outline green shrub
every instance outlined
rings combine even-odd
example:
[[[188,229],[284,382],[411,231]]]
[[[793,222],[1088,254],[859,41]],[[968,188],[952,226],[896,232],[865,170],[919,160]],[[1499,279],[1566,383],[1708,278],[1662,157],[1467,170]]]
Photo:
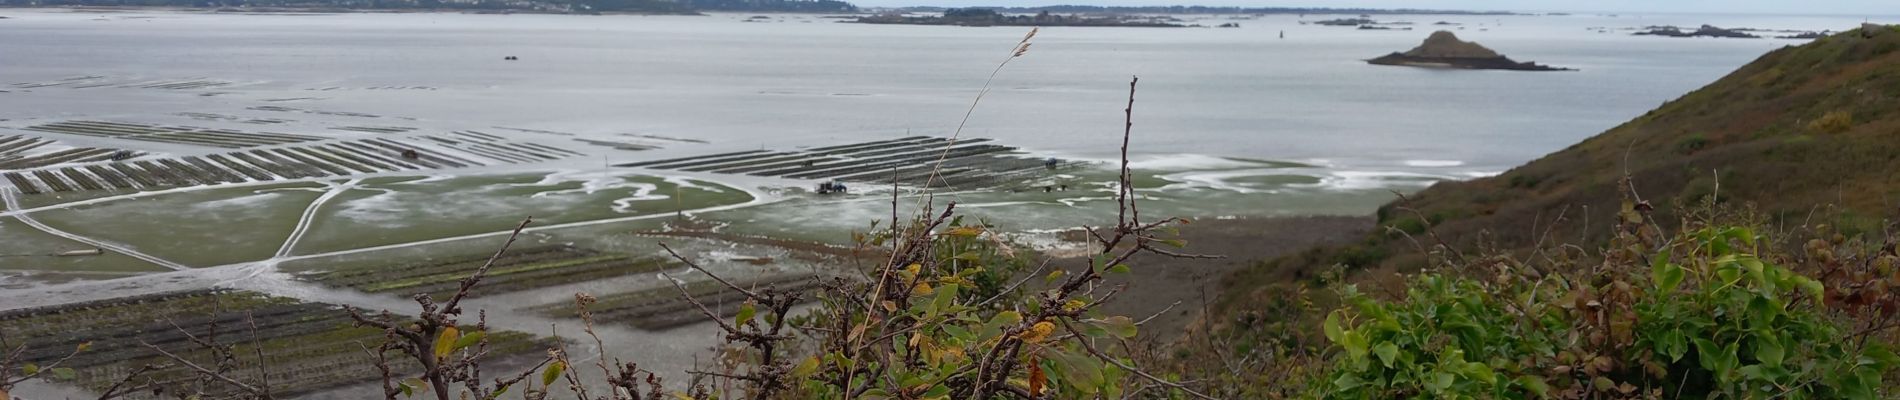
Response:
[[[1710,228],[1683,234],[1662,250],[1647,254],[1647,266],[1634,250],[1625,257],[1610,256],[1604,275],[1532,279],[1501,274],[1493,283],[1430,273],[1413,279],[1401,301],[1377,301],[1347,287],[1345,307],[1329,315],[1321,327],[1336,349],[1327,371],[1308,398],[1483,398],[1498,399],[1610,397],[1843,399],[1878,399],[1883,375],[1900,361],[1880,344],[1858,347],[1826,313],[1821,300],[1827,291],[1821,282],[1757,257],[1761,240],[1747,228]]]
[[[1426,221],[1415,218],[1404,218],[1393,222],[1389,226],[1403,233],[1415,235],[1423,233],[1427,230],[1428,226]]]
[[[1519,174],[1511,177],[1508,182],[1511,188],[1535,188],[1543,179],[1543,178],[1525,174]]]
[[[1383,246],[1375,245],[1352,245],[1340,249],[1333,263],[1360,268],[1369,267],[1383,262],[1389,255]]]
[[[1343,310],[1329,315],[1323,325],[1324,335],[1343,350],[1332,363],[1333,371],[1310,396],[1321,398],[1408,398],[1426,396],[1445,398],[1538,398],[1550,390],[1544,379],[1517,367],[1525,362],[1535,363],[1537,353],[1550,353],[1555,338],[1539,337],[1552,331],[1522,324],[1476,282],[1426,274],[1415,281],[1408,290],[1406,303],[1377,302],[1348,288],[1349,312]]]
[[[1677,153],[1686,155],[1695,153],[1707,147],[1710,142],[1708,138],[1701,134],[1695,134],[1681,139],[1676,143],[1675,148]]]

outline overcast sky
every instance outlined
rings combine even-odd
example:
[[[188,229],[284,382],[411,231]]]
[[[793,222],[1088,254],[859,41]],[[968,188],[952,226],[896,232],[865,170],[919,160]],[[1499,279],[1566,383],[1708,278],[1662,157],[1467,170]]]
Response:
[[[953,6],[1028,6],[1066,4],[1111,5],[1131,6],[1140,5],[1190,5],[1268,7],[1344,7],[1527,11],[1679,12],[1724,13],[1891,15],[1900,14],[1900,0],[1583,0],[1309,0],[1289,2],[1285,1],[1241,0],[856,0],[860,6],[905,6],[928,5]]]

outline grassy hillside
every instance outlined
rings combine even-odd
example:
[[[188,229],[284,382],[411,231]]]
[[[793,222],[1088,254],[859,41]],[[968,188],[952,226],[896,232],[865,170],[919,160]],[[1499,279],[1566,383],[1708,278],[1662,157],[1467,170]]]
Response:
[[[1618,185],[1627,170],[1637,195],[1655,206],[1658,220],[1671,221],[1674,204],[1708,201],[1749,204],[1774,219],[1793,224],[1827,223],[1848,234],[1879,231],[1881,218],[1893,216],[1900,199],[1900,27],[1882,27],[1847,32],[1799,46],[1776,50],[1714,83],[1600,135],[1492,178],[1438,184],[1411,197],[1416,214],[1395,203],[1380,209],[1378,223],[1415,234],[1424,232],[1428,220],[1435,232],[1458,248],[1484,243],[1504,249],[1530,249],[1540,238],[1590,247],[1604,242],[1622,201]],[[1425,260],[1411,241],[1382,228],[1358,244],[1316,249],[1265,263],[1231,277],[1216,316],[1239,311],[1234,304],[1261,304],[1286,289],[1281,284],[1303,280],[1332,265],[1345,265],[1348,271],[1409,271],[1424,265]]]

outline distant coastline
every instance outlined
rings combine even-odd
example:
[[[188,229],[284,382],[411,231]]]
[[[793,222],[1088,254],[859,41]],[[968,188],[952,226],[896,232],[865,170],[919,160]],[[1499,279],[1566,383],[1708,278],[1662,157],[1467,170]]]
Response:
[[[350,0],[240,0],[217,6],[203,6],[191,0],[0,0],[0,8],[36,8],[102,10],[165,10],[210,12],[293,13],[440,12],[490,14],[625,14],[648,15],[703,15],[707,12],[782,13],[797,14],[882,14],[939,13],[959,8],[934,6],[882,8],[860,8],[852,3],[836,0],[782,0],[760,1],[716,0],[532,0],[519,1],[499,0],[403,0],[372,2],[373,6],[363,6],[363,2]],[[1504,11],[1297,7],[1136,6],[1105,6],[1059,5],[1036,7],[995,7],[981,6],[964,8],[989,10],[1008,15],[1029,15],[1040,14],[1109,16],[1118,15],[1274,14],[1284,15],[1539,15]]]
[[[862,17],[844,22],[870,24],[964,26],[980,27],[987,26],[1059,26],[1082,27],[1136,27],[1175,28],[1190,27],[1173,18],[1164,16],[1137,16],[1127,15],[1105,16],[1089,16],[1053,14],[1046,11],[1030,15],[1012,15],[985,8],[946,9],[940,16],[920,16],[908,14],[893,14],[889,13]]]
[[[199,7],[177,6],[75,6],[69,5],[45,6],[0,5],[0,9],[26,9],[65,10],[77,13],[110,13],[155,12],[243,14],[268,15],[314,15],[337,14],[417,14],[440,13],[499,15],[514,14],[545,15],[660,15],[703,16],[708,14],[696,11],[605,11],[585,12],[521,9],[441,8],[355,8],[333,7]]]
[[[371,2],[356,0],[233,0],[209,6],[198,0],[0,0],[0,8],[55,8],[102,11],[121,10],[163,10],[238,13],[313,13],[442,12],[488,14],[511,14],[516,13],[593,15],[604,14],[672,15],[702,15],[706,12],[855,14],[860,11],[854,4],[838,0],[382,0]]]
[[[1127,14],[1259,14],[1364,15],[1537,15],[1503,11],[1479,11],[1457,10],[1349,8],[1297,7],[1227,7],[1205,6],[1104,6],[1058,5],[1034,7],[995,7],[981,6],[965,8],[986,9],[1005,14],[1035,14],[1045,12],[1056,14],[1087,14],[1104,15]],[[956,8],[946,7],[918,6],[920,7],[868,8],[865,11],[878,12],[931,13],[943,12]]]

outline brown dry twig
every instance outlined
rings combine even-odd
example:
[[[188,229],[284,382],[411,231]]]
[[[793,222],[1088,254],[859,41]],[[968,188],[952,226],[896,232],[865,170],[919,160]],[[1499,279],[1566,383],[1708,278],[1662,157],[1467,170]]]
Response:
[[[483,265],[461,280],[457,290],[447,301],[439,305],[427,294],[419,294],[413,298],[421,307],[416,320],[406,324],[386,310],[373,317],[367,316],[354,307],[345,307],[355,325],[382,329],[385,333],[385,342],[377,348],[378,367],[383,373],[385,398],[394,400],[408,385],[392,382],[395,378],[383,353],[393,350],[406,354],[421,365],[421,380],[430,386],[422,389],[434,393],[438,400],[451,400],[457,397],[450,389],[451,384],[461,383],[475,399],[493,399],[522,378],[507,380],[497,379],[493,386],[482,386],[480,360],[489,354],[486,334],[472,345],[472,349],[460,348],[447,354],[439,354],[438,340],[458,340],[464,336],[459,330],[456,319],[463,313],[459,305],[485,277],[488,272],[519,238],[520,232],[533,222],[530,216],[519,224],[500,247]],[[483,312],[470,332],[487,332],[486,318]],[[537,369],[551,361],[553,354],[535,367]]]

